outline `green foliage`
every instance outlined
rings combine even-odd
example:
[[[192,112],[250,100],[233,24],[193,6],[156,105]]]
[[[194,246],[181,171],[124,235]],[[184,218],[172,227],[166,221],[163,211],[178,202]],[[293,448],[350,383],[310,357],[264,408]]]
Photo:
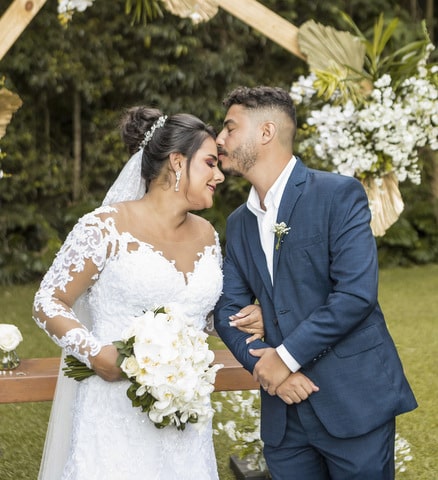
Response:
[[[307,71],[307,65],[244,23],[222,10],[209,22],[194,26],[190,20],[176,17],[161,8],[161,15],[144,9],[146,5],[152,6],[155,0],[97,0],[83,13],[76,12],[66,28],[58,21],[55,2],[47,2],[0,62],[0,78],[5,78],[5,86],[20,95],[24,104],[14,116],[5,136],[0,141],[2,170],[13,175],[0,181],[0,283],[21,281],[41,275],[49,265],[58,246],[79,216],[98,205],[128,157],[119,135],[117,125],[123,108],[138,104],[157,106],[167,113],[186,111],[199,116],[219,130],[223,119],[222,99],[228,91],[239,85],[270,84],[289,89],[293,79]],[[314,2],[307,3],[296,0],[263,0],[263,4],[297,26],[310,18],[327,25],[345,28],[337,9],[344,10],[365,33],[382,11],[398,16],[402,22],[410,18],[400,3],[393,0]],[[201,213],[214,223],[225,241],[225,223],[227,215],[247,197],[248,185],[243,179],[228,178],[218,191],[214,208]],[[73,92],[79,92],[81,103],[82,166],[80,200],[72,202],[73,154]],[[416,27],[411,23],[400,33],[397,29],[392,40],[395,45],[407,44],[405,35],[414,35]],[[0,12],[10,6],[10,0],[0,0]],[[314,164],[314,158],[302,158],[309,165]]]
[[[42,214],[38,212],[35,205],[21,205],[19,209],[15,207],[0,210],[0,249],[1,253],[0,260],[0,283],[5,284],[21,281],[28,281],[47,268],[47,264],[53,260],[54,255],[60,246],[57,233]]]
[[[159,4],[158,0],[126,0],[125,6],[125,10],[126,14],[132,16],[132,24],[139,22],[147,23],[148,20],[153,20],[158,16],[162,16],[162,11]]]
[[[399,85],[406,79],[416,74],[418,62],[425,56],[426,48],[430,41],[427,29],[424,20],[421,24],[421,39],[413,41],[398,48],[393,44],[391,49],[390,41],[393,37],[400,22],[399,18],[393,18],[385,22],[384,13],[380,14],[377,20],[374,24],[372,38],[368,38],[345,12],[341,12],[341,16],[357,37],[361,39],[366,48],[365,64],[363,72],[357,72],[372,81],[376,80],[385,74],[390,75],[396,82],[395,86]]]
[[[372,87],[372,83],[386,74],[391,75],[393,88],[396,92],[405,79],[416,75],[419,62],[426,57],[426,49],[430,42],[429,36],[424,20],[421,24],[421,29],[418,33],[420,39],[416,38],[399,48],[394,40],[398,27],[406,28],[406,25],[400,25],[400,19],[396,17],[386,20],[384,14],[380,13],[371,30],[364,33],[347,13],[340,11],[340,16],[356,37],[360,39],[365,46],[365,56],[362,70],[357,70],[351,65],[344,65],[340,66],[332,65],[326,70],[319,70],[315,72],[317,78],[314,84],[320,98],[326,101],[331,100],[335,91],[339,91],[339,98],[333,103],[345,103],[349,98],[356,105],[363,104]],[[346,79],[344,66],[348,68],[350,72]]]

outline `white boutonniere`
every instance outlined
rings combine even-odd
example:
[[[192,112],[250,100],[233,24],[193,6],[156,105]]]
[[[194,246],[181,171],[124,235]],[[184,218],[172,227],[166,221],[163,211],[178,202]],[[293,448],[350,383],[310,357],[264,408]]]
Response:
[[[272,228],[272,231],[275,235],[277,239],[277,243],[276,244],[275,249],[278,250],[282,241],[283,237],[283,236],[288,234],[291,228],[287,226],[285,222],[280,222],[282,223],[275,223]]]

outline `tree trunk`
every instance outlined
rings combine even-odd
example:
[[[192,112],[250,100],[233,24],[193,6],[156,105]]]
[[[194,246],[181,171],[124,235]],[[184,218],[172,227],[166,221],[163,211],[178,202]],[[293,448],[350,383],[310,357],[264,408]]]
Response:
[[[50,112],[48,104],[47,92],[43,90],[40,101],[43,114],[43,137],[42,141],[43,141],[42,149],[47,160],[51,152],[51,142],[50,137],[51,129],[50,116]]]
[[[78,90],[74,89],[73,98],[73,180],[72,197],[74,203],[80,199],[81,176],[81,157],[82,147],[81,124],[81,97]]]

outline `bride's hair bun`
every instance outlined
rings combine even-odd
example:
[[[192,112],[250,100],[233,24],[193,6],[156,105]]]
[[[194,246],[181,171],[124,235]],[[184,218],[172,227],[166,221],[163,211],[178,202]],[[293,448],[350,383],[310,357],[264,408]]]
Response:
[[[129,151],[130,155],[132,155],[139,150],[145,134],[151,128],[154,123],[163,113],[158,109],[141,106],[136,107],[132,107],[126,110],[120,121],[120,127],[122,138]]]

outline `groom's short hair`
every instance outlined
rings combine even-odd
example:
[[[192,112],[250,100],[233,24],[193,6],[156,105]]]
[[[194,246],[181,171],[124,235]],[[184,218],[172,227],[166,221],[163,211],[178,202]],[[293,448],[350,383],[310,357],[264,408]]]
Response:
[[[224,106],[228,109],[234,105],[239,105],[246,109],[255,113],[260,112],[264,117],[267,112],[269,118],[273,112],[280,133],[278,137],[283,144],[290,146],[293,150],[293,145],[297,129],[296,116],[296,111],[291,97],[288,92],[281,88],[265,86],[249,87],[240,86],[230,92],[223,102]]]
[[[233,105],[241,105],[250,110],[254,110],[270,108],[281,110],[292,120],[296,127],[296,111],[291,97],[287,91],[279,87],[260,86],[249,88],[251,87],[239,86],[229,93],[223,101],[223,105],[228,109]]]

